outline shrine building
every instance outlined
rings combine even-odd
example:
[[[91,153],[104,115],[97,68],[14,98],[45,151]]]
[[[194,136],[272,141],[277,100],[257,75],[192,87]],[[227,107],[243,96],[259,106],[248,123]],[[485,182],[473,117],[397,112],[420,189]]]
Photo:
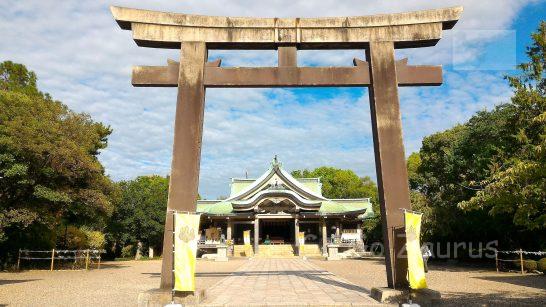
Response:
[[[228,256],[248,256],[250,245],[254,254],[267,256],[286,255],[307,255],[314,256],[327,255],[327,248],[330,243],[350,248],[362,246],[362,223],[374,215],[370,198],[348,199],[330,199],[322,196],[322,186],[320,178],[296,178],[282,168],[282,164],[275,158],[266,172],[257,179],[235,178],[231,179],[231,193],[225,200],[197,200],[197,212],[201,214],[201,239],[198,247],[203,250],[212,249],[217,245],[229,245]],[[246,249],[244,234],[247,230]],[[304,248],[299,247],[303,244]]]

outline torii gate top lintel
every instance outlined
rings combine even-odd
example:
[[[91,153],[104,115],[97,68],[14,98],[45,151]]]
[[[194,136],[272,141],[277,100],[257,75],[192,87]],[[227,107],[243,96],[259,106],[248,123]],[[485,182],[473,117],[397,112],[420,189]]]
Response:
[[[297,45],[299,49],[339,49],[364,47],[371,41],[393,41],[396,48],[434,46],[441,37],[442,30],[451,29],[458,20],[463,10],[462,6],[438,9],[399,13],[364,16],[309,18],[261,18],[212,16],[162,12],[111,6],[111,12],[121,29],[132,30],[134,39],[138,46],[180,49],[180,42],[205,41],[208,49],[275,49],[281,45]]]

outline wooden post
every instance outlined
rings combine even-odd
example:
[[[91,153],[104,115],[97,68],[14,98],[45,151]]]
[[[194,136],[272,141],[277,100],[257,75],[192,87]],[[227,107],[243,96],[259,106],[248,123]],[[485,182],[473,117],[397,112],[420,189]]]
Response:
[[[498,256],[498,252],[499,251],[495,250],[495,256],[496,270],[498,274],[499,271],[499,265]]]
[[[408,283],[406,279],[407,271],[407,260],[400,256],[405,244],[404,219],[401,209],[411,209],[409,191],[408,179],[402,134],[402,126],[398,93],[398,87],[394,51],[394,43],[390,41],[371,41],[366,55],[369,63],[371,85],[369,89],[369,94],[376,169],[382,225],[383,238],[385,247],[385,259],[388,288],[408,288]]]
[[[194,212],[196,208],[196,203],[198,196],[198,189],[204,110],[205,89],[203,80],[205,63],[207,58],[207,50],[205,42],[182,42],[181,47],[178,80],[178,93],[175,117],[173,151],[167,210],[187,211]],[[168,212],[166,218],[163,246],[161,281],[160,288],[170,290],[173,286],[173,263],[172,254],[173,238],[172,234],[173,224],[173,214]]]
[[[17,271],[21,270],[20,269],[20,263],[21,253],[21,249],[19,249],[18,256],[17,267]]]
[[[50,271],[53,271],[54,267],[54,259],[55,249],[52,249],[51,260]]]
[[[520,256],[521,273],[523,276],[524,272],[524,268],[523,253],[522,249],[520,248],[519,252]]]
[[[87,271],[89,267],[89,250],[86,250],[86,258],[85,267]]]

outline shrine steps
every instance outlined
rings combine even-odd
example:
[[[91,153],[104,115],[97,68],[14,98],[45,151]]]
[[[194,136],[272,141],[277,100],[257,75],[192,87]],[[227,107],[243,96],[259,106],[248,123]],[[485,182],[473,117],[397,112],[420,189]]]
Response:
[[[256,257],[263,258],[288,258],[295,257],[295,253],[293,245],[289,244],[280,244],[276,245],[259,245],[259,251]]]
[[[322,252],[319,244],[305,244],[303,248],[300,248],[300,256],[313,257],[313,258],[318,257],[323,257]]]
[[[266,245],[261,244],[259,247],[259,251],[255,256],[253,252],[253,248],[250,248],[250,250],[246,249],[244,245],[233,245],[233,257],[247,257],[268,258],[289,258],[296,257],[296,252],[294,246],[290,244]],[[304,248],[300,249],[300,256],[313,257],[323,257],[322,252],[319,244],[305,244]]]

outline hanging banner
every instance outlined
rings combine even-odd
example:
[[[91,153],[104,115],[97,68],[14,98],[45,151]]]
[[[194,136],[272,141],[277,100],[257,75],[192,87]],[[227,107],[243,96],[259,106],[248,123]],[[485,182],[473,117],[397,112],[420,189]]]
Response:
[[[408,261],[408,278],[411,289],[422,289],[427,288],[427,285],[425,277],[424,264],[420,246],[421,214],[417,214],[405,211],[405,218],[406,246]]]
[[[253,253],[252,247],[251,246],[250,235],[251,231],[249,230],[247,230],[243,232],[244,250],[246,258],[247,257],[252,257]]]
[[[305,249],[305,232],[299,232],[298,235],[299,246],[299,250],[300,254],[303,254]]]
[[[197,246],[199,235],[199,229],[200,215],[196,214],[179,213],[175,213],[174,218],[175,223],[174,244],[174,290],[179,291],[195,291],[195,270]]]
[[[243,237],[244,245],[248,245],[252,244],[250,242],[250,230],[247,230],[243,232]]]

